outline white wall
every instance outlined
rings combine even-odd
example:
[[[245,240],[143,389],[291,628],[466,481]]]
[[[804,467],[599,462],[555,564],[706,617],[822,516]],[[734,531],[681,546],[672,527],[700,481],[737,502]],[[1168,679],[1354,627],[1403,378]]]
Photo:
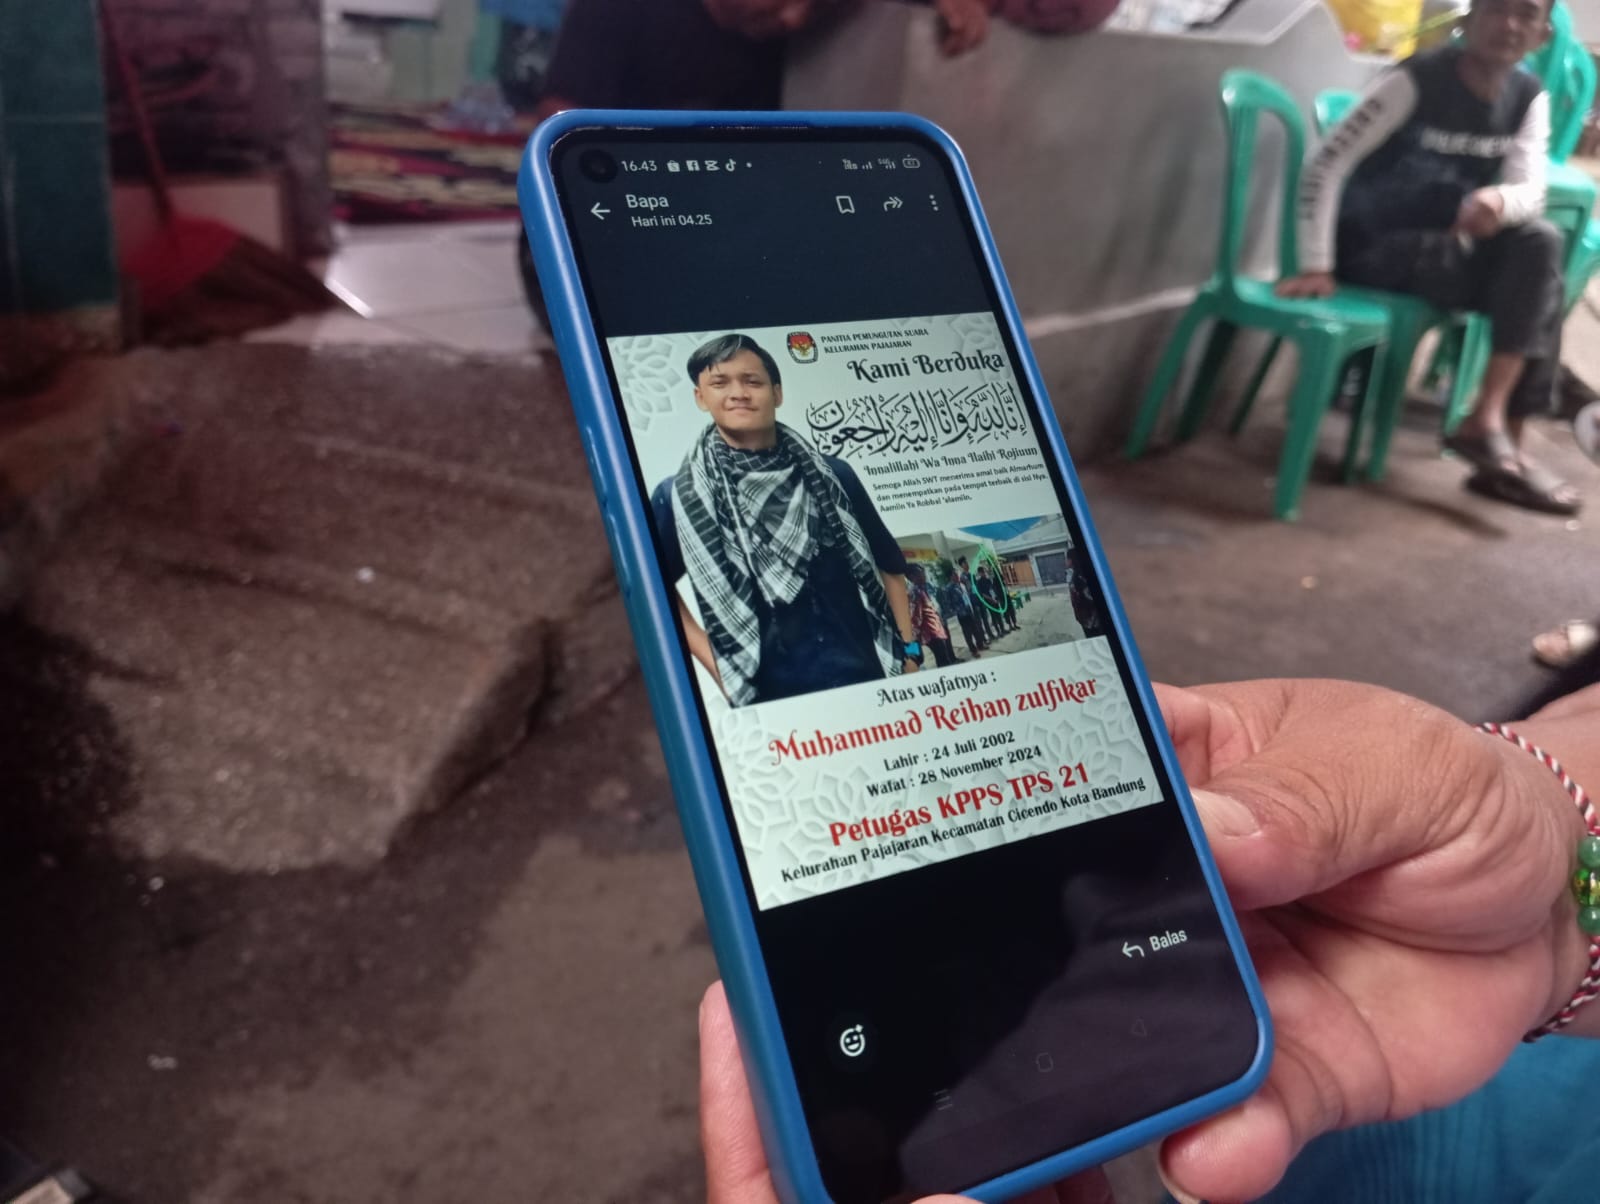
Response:
[[[1332,18],[1317,0],[1251,0],[1208,36],[1099,32],[1079,37],[1040,37],[997,22],[985,46],[953,62],[938,56],[931,12],[895,4],[872,4],[792,55],[785,94],[787,108],[898,108],[927,116],[951,132],[967,155],[1064,428],[1080,456],[1107,449],[1121,438],[1173,320],[1214,267],[1226,145],[1217,91],[1220,77],[1231,66],[1249,67],[1281,79],[1300,98],[1308,116],[1313,95],[1325,87],[1360,87],[1382,64],[1349,56]],[[1265,271],[1273,259],[1277,160],[1269,138],[1259,165],[1249,263]]]

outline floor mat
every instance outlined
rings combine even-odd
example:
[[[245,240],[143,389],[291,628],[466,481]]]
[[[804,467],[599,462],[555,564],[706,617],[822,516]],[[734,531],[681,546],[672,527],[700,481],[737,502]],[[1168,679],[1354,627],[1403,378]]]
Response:
[[[519,156],[531,128],[491,135],[451,130],[442,124],[443,109],[432,106],[337,106],[333,110],[330,161],[337,219],[354,224],[431,221],[472,221],[517,215],[516,178]]]

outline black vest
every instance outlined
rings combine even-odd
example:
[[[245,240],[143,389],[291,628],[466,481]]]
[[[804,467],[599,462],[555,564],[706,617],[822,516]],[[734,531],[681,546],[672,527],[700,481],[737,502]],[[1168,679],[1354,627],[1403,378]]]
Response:
[[[1472,191],[1497,183],[1507,153],[1542,85],[1537,77],[1520,67],[1512,73],[1498,98],[1489,103],[1472,93],[1458,76],[1459,47],[1449,46],[1412,57],[1395,68],[1410,74],[1417,91],[1416,107],[1404,125],[1358,166],[1348,182],[1341,207],[1338,233],[1341,257],[1379,233],[1404,229],[1447,229],[1454,223],[1462,200]]]

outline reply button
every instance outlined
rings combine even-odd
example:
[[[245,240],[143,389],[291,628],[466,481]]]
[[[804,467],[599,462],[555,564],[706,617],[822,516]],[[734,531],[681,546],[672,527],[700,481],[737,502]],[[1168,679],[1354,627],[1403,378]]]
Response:
[[[1188,938],[1185,929],[1167,930],[1160,934],[1152,934],[1142,943],[1125,941],[1121,950],[1124,956],[1130,959],[1136,957],[1143,959],[1149,953],[1158,953],[1164,950],[1186,942]]]

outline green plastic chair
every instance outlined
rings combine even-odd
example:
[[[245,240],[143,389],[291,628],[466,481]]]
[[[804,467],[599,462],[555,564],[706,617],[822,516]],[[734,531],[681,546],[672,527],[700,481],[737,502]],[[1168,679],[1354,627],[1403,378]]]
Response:
[[[1346,116],[1359,98],[1359,93],[1346,89],[1325,89],[1314,98],[1313,105],[1316,129],[1319,137],[1323,137]]]
[[[1364,473],[1371,482],[1381,480],[1386,470],[1388,449],[1403,412],[1411,366],[1421,341],[1429,331],[1442,327],[1441,355],[1436,355],[1429,376],[1436,381],[1448,378],[1451,386],[1444,413],[1444,433],[1450,435],[1470,411],[1491,350],[1491,329],[1487,316],[1467,311],[1445,312],[1414,296],[1376,290],[1354,289],[1350,292],[1384,305],[1390,313],[1391,331],[1385,372],[1376,385],[1370,423],[1374,441]],[[1319,135],[1324,135],[1347,115],[1358,99],[1356,92],[1329,88],[1315,98],[1314,107]],[[1366,425],[1368,413],[1357,415],[1358,426]],[[1270,362],[1257,370],[1263,377]]]
[[[1568,29],[1558,61],[1552,64],[1545,78],[1552,109],[1551,161],[1547,185],[1546,218],[1564,234],[1568,251],[1565,268],[1567,305],[1569,309],[1584,289],[1596,268],[1592,258],[1584,253],[1589,239],[1597,196],[1597,185],[1589,173],[1567,162],[1581,138],[1583,124],[1596,96],[1597,72],[1592,54]]]
[[[1551,37],[1539,48],[1524,59],[1524,66],[1547,81],[1551,70],[1560,62],[1568,44],[1575,36],[1570,10],[1565,0],[1555,0],[1550,16]]]
[[[1558,3],[1551,12],[1552,37],[1524,64],[1539,75],[1549,95],[1551,114],[1550,161],[1545,217],[1566,236],[1568,284],[1567,293],[1581,292],[1587,278],[1574,282],[1571,278],[1596,202],[1597,187],[1591,175],[1567,163],[1579,143],[1585,119],[1594,102],[1597,82],[1594,58],[1573,31],[1570,13],[1565,3]]]
[[[1600,220],[1591,220],[1579,245],[1575,263],[1568,273],[1567,280],[1566,306],[1569,312],[1583,294],[1590,280],[1600,269]]]
[[[1567,39],[1559,64],[1549,75],[1542,77],[1550,94],[1551,110],[1551,127],[1549,156],[1554,163],[1565,164],[1575,151],[1581,139],[1584,124],[1595,97],[1597,80],[1597,70],[1593,55],[1583,43],[1574,36]]]
[[[1240,275],[1238,268],[1261,115],[1278,119],[1285,131],[1277,278],[1298,272],[1296,200],[1305,144],[1305,125],[1294,99],[1278,84],[1253,72],[1232,69],[1222,76],[1220,95],[1229,140],[1217,267],[1179,322],[1148,389],[1125,450],[1130,459],[1145,452],[1201,322],[1215,323],[1178,420],[1177,439],[1186,441],[1198,430],[1226,356],[1240,328],[1260,329],[1295,343],[1299,351],[1298,379],[1288,402],[1289,426],[1281,455],[1274,502],[1274,515],[1287,521],[1298,517],[1300,500],[1314,457],[1318,431],[1350,356],[1371,348],[1377,358],[1380,374],[1390,323],[1385,309],[1341,291],[1326,299],[1290,300],[1276,296],[1273,282]],[[1347,478],[1353,471],[1358,432],[1353,425],[1344,465]],[[1249,401],[1260,386],[1259,373],[1249,392]]]

